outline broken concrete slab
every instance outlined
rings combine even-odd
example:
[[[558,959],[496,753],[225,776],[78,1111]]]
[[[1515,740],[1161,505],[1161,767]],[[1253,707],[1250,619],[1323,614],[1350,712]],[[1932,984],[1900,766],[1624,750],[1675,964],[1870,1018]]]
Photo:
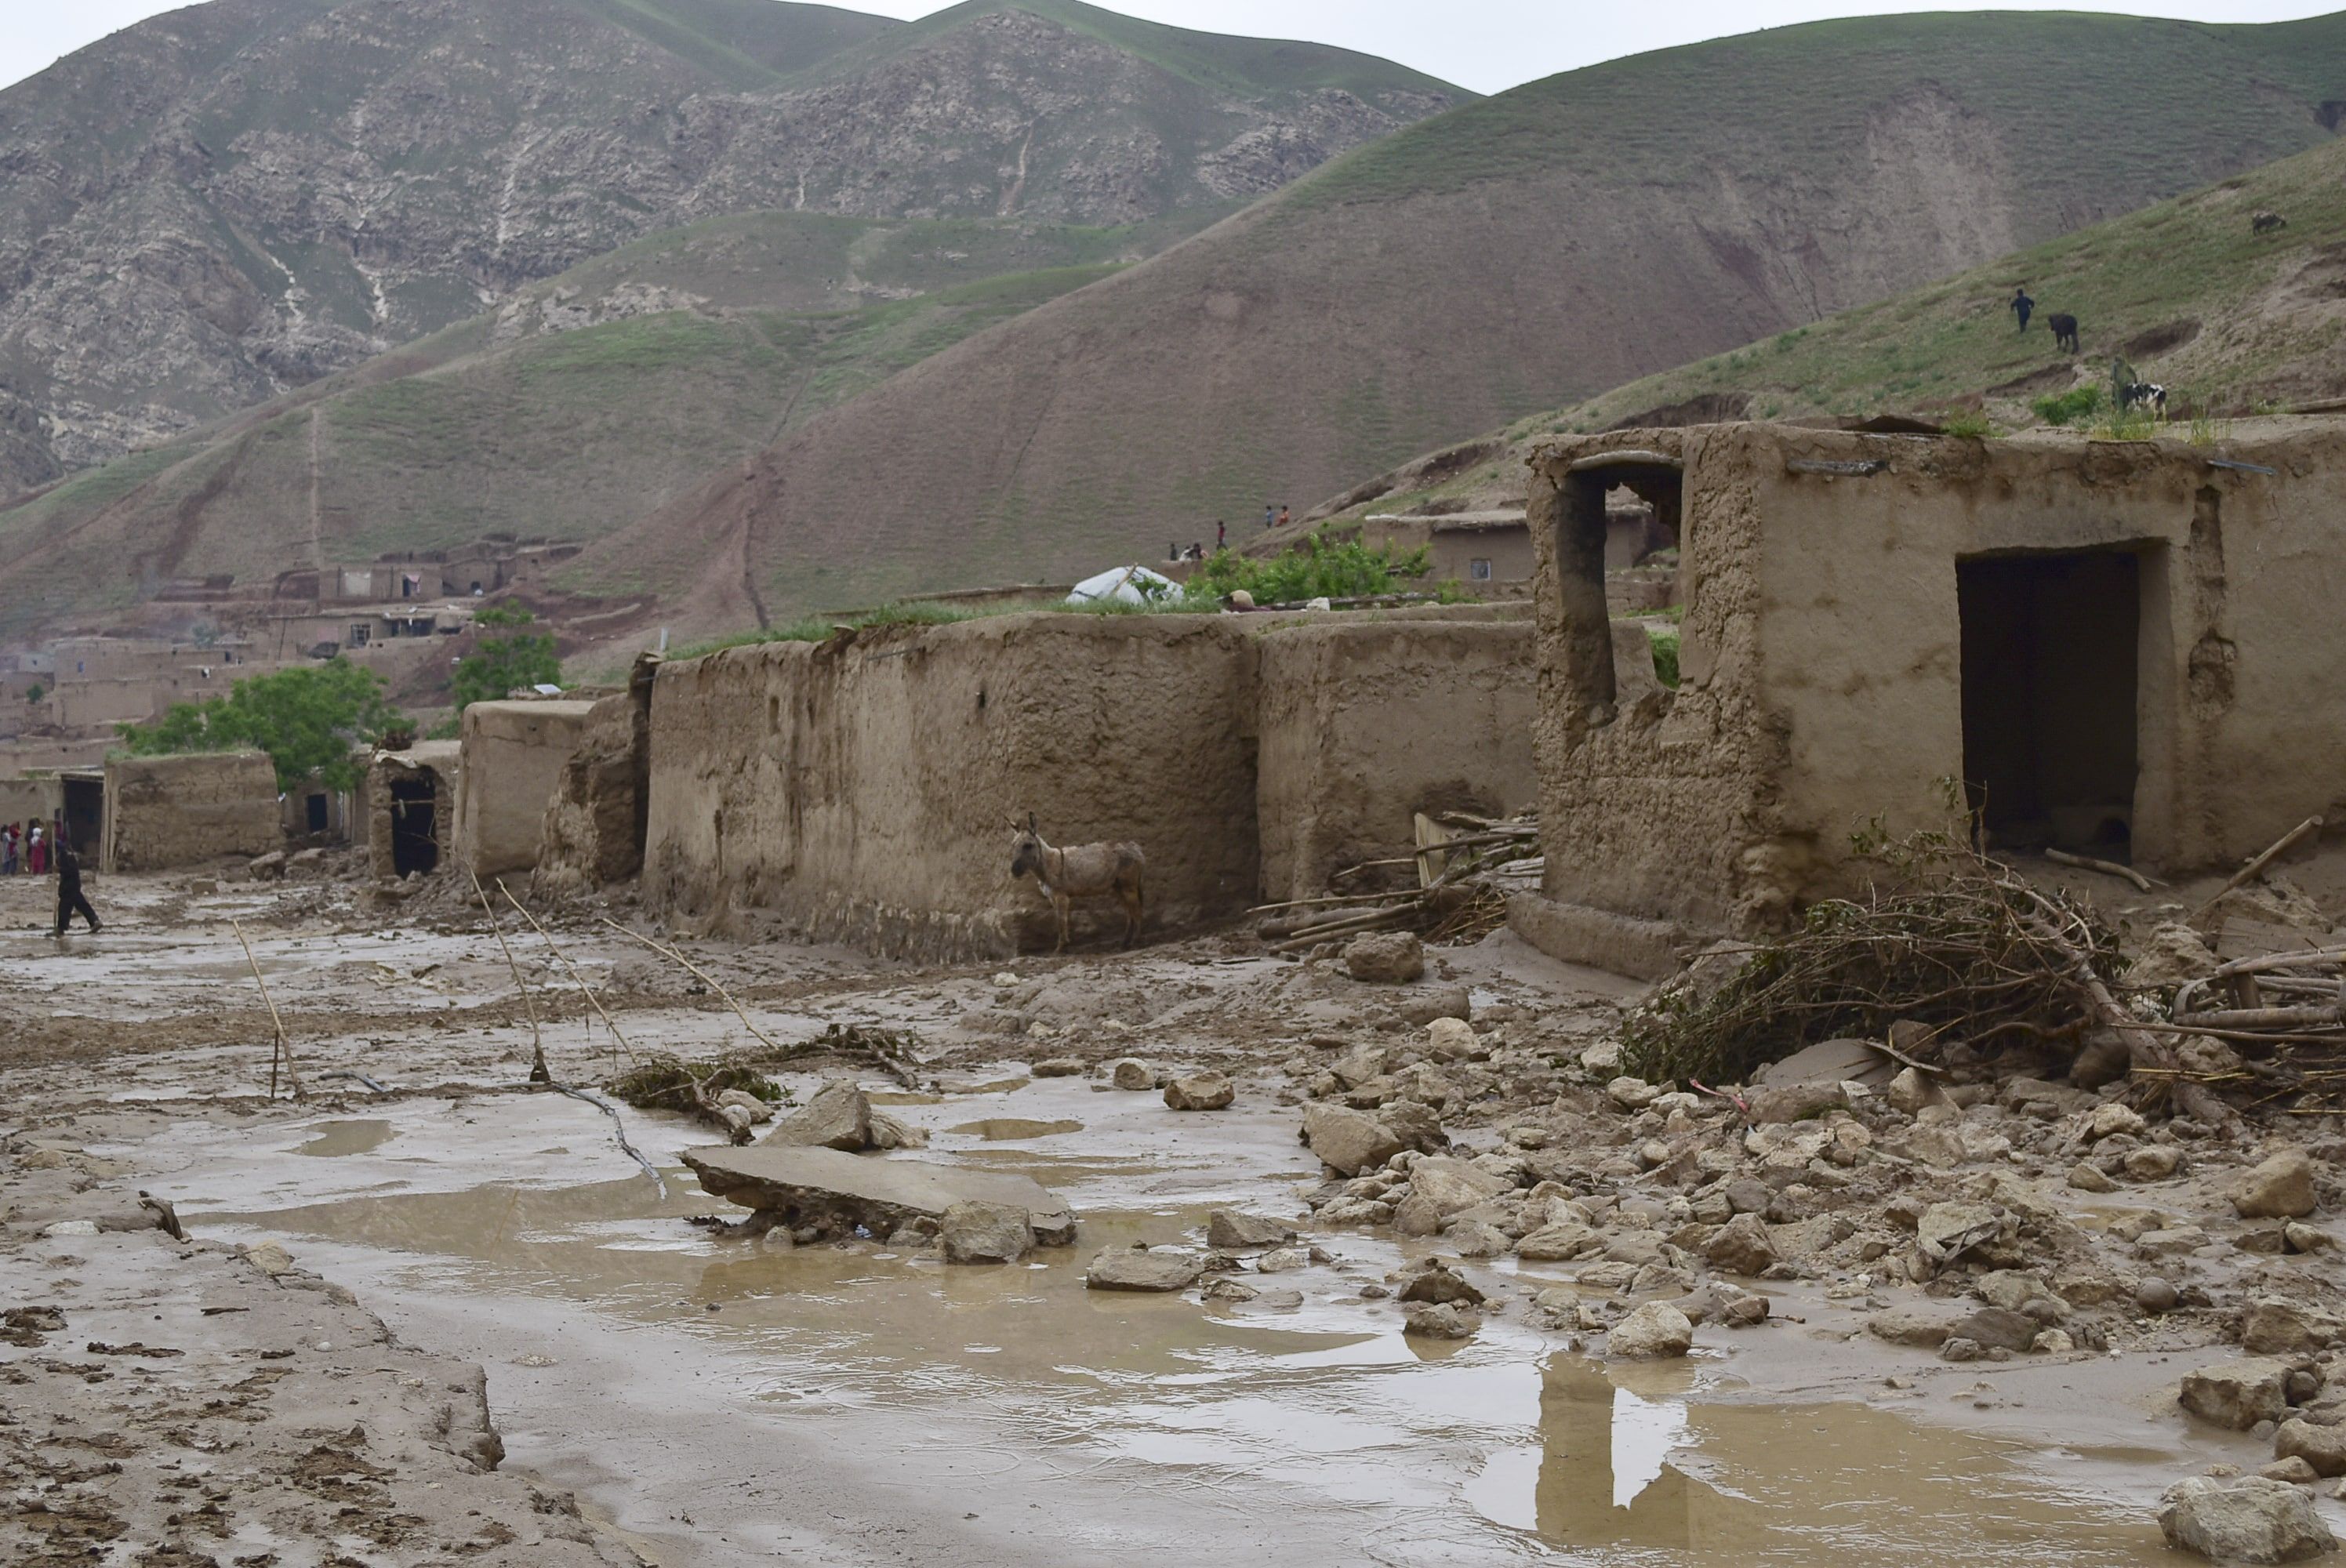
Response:
[[[710,1194],[753,1209],[782,1215],[792,1227],[830,1222],[843,1229],[861,1225],[872,1236],[887,1237],[910,1221],[938,1223],[954,1204],[980,1203],[1023,1208],[1040,1245],[1066,1246],[1075,1240],[1076,1217],[1064,1200],[1029,1177],[1008,1173],[970,1170],[930,1161],[868,1157],[824,1147],[767,1143],[749,1147],[713,1145],[685,1150],[681,1156]]]

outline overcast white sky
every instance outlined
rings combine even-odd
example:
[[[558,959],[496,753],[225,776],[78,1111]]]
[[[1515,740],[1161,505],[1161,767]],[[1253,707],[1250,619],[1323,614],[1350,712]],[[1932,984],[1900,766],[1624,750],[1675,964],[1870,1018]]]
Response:
[[[1108,0],[1111,8],[1168,23],[1216,32],[1319,40],[1382,56],[1486,93],[1615,56],[1736,33],[1831,16],[1955,9],[1944,0],[1885,0],[1844,4],[1831,0],[1663,0],[1660,4],[1586,3],[1583,0]],[[13,83],[94,40],[147,16],[177,8],[174,0],[0,0],[0,85]],[[2141,4],[2097,5],[2092,0],[2045,0],[2045,4],[1993,7],[2111,11],[2218,21],[2268,21],[2320,15],[2337,7],[2337,0],[2147,0]],[[909,18],[946,8],[934,0],[851,0],[850,8]],[[2057,90],[2057,70],[2048,70],[2048,90]]]

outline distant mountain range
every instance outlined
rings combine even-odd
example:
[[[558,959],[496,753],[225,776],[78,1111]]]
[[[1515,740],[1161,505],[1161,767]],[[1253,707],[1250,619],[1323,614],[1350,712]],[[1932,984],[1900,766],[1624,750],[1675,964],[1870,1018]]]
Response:
[[[872,213],[794,211],[796,179],[763,209],[607,245],[558,274],[464,280],[438,331],[0,510],[0,631],[130,605],[168,578],[272,572],[514,532],[586,543],[557,580],[585,613],[646,602],[679,631],[718,631],[933,588],[1060,577],[1248,524],[1266,501],[1304,506],[1426,451],[1903,291],[2331,140],[2346,110],[2346,15],[2259,27],[2021,13],[1878,18],[1793,27],[1618,61],[1475,101],[1393,66],[1337,52],[1172,33],[1047,0],[1020,7],[969,6],[905,27],[733,49],[761,70],[811,54],[781,87],[701,88],[710,101],[791,101],[909,61],[1049,35],[1058,59],[1109,47],[1133,78],[1226,115],[1162,170],[1154,204],[1106,201],[1086,174],[1118,136],[1035,135],[1020,186],[1014,140],[994,122],[990,185],[941,130],[917,199]],[[1400,127],[1237,209],[1219,153],[1285,138],[1306,106],[1341,102]],[[705,70],[580,0],[517,0],[607,38]],[[2137,253],[2143,299],[2176,293],[2156,248]],[[369,6],[270,4],[342,28]],[[1094,104],[1066,111],[1163,127],[1156,110]],[[709,16],[806,9],[699,0]],[[907,163],[854,198],[903,197]],[[448,239],[496,232],[493,200]],[[100,359],[129,397],[138,363]],[[685,194],[643,221],[692,216]],[[1150,128],[1161,158],[1180,137]]]
[[[1190,209],[1220,209],[1270,190],[1334,154],[1473,96],[1387,62],[1332,48],[1186,34],[1065,0],[973,0],[913,25],[780,0],[210,0],[127,28],[0,95],[0,497],[187,431],[478,313],[515,290],[649,233],[708,217],[770,209],[862,217],[1129,224]]]

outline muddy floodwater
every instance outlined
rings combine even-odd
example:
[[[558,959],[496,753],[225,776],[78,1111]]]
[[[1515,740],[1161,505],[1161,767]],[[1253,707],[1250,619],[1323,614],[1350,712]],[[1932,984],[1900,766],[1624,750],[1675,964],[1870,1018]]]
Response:
[[[1076,1202],[1083,1239],[1025,1267],[956,1268],[875,1247],[716,1239],[684,1220],[719,1208],[670,1158],[666,1199],[617,1155],[593,1111],[555,1098],[403,1102],[382,1112],[241,1129],[190,1121],[146,1145],[188,1222],[249,1240],[275,1239],[370,1302],[402,1335],[486,1364],[512,1461],[566,1486],[648,1556],[679,1566],[888,1547],[876,1534],[958,1541],[952,1560],[1094,1563],[1134,1548],[1184,1562],[1468,1563],[1501,1561],[2116,1564],[2168,1561],[2126,1468],[2146,1457],[2116,1441],[2035,1443],[1919,1419],[1892,1401],[1786,1400],[1756,1392],[1718,1355],[1662,1366],[1609,1365],[1498,1324],[1463,1346],[1405,1338],[1361,1298],[1403,1254],[1370,1236],[1334,1237],[1331,1263],[1262,1279],[1259,1299],[1236,1307],[1085,1290],[1082,1266],[1101,1245],[1179,1239],[1219,1205],[1291,1211],[1293,1184],[1311,1176],[1282,1114],[1218,1118],[1210,1140],[1151,1114],[1147,1100],[1042,1081],[1008,1094],[900,1097],[896,1114],[934,1131],[933,1156],[1033,1174]],[[672,1148],[700,1138],[683,1123],[655,1121],[640,1141]]]

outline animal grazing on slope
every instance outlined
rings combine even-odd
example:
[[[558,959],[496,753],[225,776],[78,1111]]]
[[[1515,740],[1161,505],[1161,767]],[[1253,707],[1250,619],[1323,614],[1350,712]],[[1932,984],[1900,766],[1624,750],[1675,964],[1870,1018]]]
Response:
[[[2252,215],[2251,223],[2252,234],[2259,235],[2287,227],[2287,220],[2281,215],[2270,211],[2260,210]]]
[[[2054,313],[2046,317],[2047,325],[2055,336],[2057,349],[2064,349],[2073,353],[2080,351],[2077,332],[2077,320],[2072,313]]]
[[[1128,840],[1054,848],[1041,838],[1035,815],[1031,811],[1023,828],[1015,825],[1013,879],[1032,872],[1052,904],[1056,916],[1058,939],[1055,952],[1065,952],[1069,940],[1070,906],[1074,898],[1116,895],[1123,904],[1127,923],[1122,947],[1130,949],[1139,929],[1144,909],[1143,879],[1146,860],[1139,844]]]
[[[2163,416],[2167,403],[2167,389],[2160,383],[2133,382],[2120,386],[2117,390],[2117,404],[2121,410],[2145,406],[2151,407]]]

